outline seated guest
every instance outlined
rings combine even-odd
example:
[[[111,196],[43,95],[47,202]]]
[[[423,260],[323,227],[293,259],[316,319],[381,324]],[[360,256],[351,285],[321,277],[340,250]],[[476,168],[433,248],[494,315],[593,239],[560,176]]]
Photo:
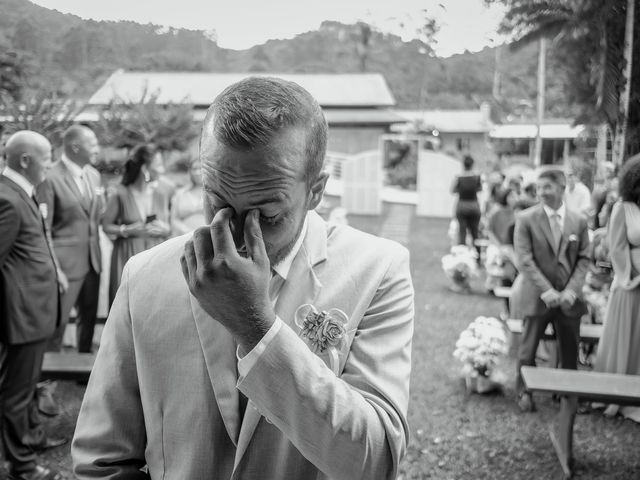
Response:
[[[498,190],[496,197],[496,202],[495,206],[488,216],[488,229],[487,233],[490,241],[495,245],[500,246],[508,243],[509,227],[514,224],[515,220],[513,206],[517,199],[516,193],[510,188]]]
[[[190,181],[188,185],[177,191],[173,197],[171,204],[171,228],[173,236],[178,236],[192,231],[196,228],[205,225],[204,211],[202,190],[201,164],[199,160],[191,163],[189,171]]]
[[[619,191],[621,199],[613,208],[607,235],[609,254],[614,274],[604,322],[604,328],[598,351],[595,367],[595,371],[634,375],[640,375],[640,155],[627,160],[621,169]],[[619,413],[640,423],[640,407],[622,407]],[[618,406],[610,406],[605,413],[613,415],[618,411]]]
[[[47,169],[51,166],[51,144],[41,135],[31,131],[19,131],[7,139],[6,154],[7,165],[0,175],[0,316],[2,322],[0,333],[0,431],[4,446],[5,459],[10,462],[10,478],[18,480],[48,480],[61,479],[60,474],[51,469],[38,465],[32,443],[48,446],[46,441],[33,442],[34,435],[43,436],[43,432],[32,431],[30,423],[30,407],[36,391],[46,347],[60,320],[60,293],[69,288],[65,278],[58,275],[57,263],[53,256],[50,238],[34,193],[35,187],[44,181]]]
[[[109,306],[113,303],[124,266],[129,258],[166,240],[171,232],[168,222],[168,198],[150,185],[150,166],[156,159],[157,150],[151,145],[141,145],[133,149],[130,157],[126,162],[121,184],[109,198],[102,224],[105,234],[115,237],[111,259],[109,294]]]

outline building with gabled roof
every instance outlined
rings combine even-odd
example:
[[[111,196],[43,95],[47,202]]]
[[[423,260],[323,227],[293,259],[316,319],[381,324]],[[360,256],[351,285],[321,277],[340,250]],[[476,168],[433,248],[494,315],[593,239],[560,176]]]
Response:
[[[387,132],[392,124],[406,121],[392,110],[395,100],[383,76],[375,73],[353,74],[290,74],[268,73],[220,73],[198,72],[139,72],[116,70],[90,98],[88,104],[92,109],[103,108],[113,101],[139,101],[145,95],[157,95],[156,101],[161,104],[178,103],[191,103],[194,107],[194,121],[201,122],[206,110],[218,94],[228,86],[248,76],[274,76],[298,83],[316,98],[323,109],[329,125],[329,150],[349,154],[378,148],[380,135]]]

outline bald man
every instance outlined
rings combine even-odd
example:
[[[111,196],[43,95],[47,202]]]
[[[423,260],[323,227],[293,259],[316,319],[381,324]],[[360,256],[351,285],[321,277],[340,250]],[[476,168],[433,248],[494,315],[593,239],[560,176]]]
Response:
[[[98,227],[103,213],[105,204],[102,193],[100,174],[92,165],[96,162],[99,151],[98,141],[93,131],[86,126],[74,125],[66,130],[63,136],[63,154],[61,160],[54,163],[45,182],[38,188],[40,199],[46,201],[48,213],[47,220],[52,235],[54,251],[64,276],[68,279],[69,287],[62,299],[60,326],[54,334],[49,349],[58,352],[62,345],[62,340],[71,310],[75,305],[79,314],[76,324],[77,344],[79,352],[91,352],[98,305],[101,265],[101,256]]]
[[[2,416],[1,432],[7,460],[11,463],[11,477],[20,480],[39,480],[61,478],[58,473],[37,464],[33,448],[25,443],[30,437],[28,406],[33,398],[41,371],[43,356],[49,339],[55,330],[59,317],[58,276],[44,221],[34,194],[35,187],[42,182],[51,163],[51,144],[41,135],[31,131],[20,131],[9,137],[5,147],[6,165],[0,177],[0,280],[0,404]]]

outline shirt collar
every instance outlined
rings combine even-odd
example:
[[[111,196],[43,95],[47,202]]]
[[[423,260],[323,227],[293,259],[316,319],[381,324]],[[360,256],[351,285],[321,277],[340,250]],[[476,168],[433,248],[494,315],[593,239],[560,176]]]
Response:
[[[62,154],[61,159],[63,163],[74,177],[77,178],[81,179],[83,171],[82,167],[81,167],[71,160],[64,154]]]
[[[305,217],[304,223],[299,235],[293,247],[286,257],[279,262],[278,264],[273,266],[272,269],[282,278],[286,280],[292,264],[296,256],[300,249],[306,235],[307,229],[307,217]]]
[[[544,210],[549,219],[555,214],[556,214],[561,218],[559,218],[561,222],[564,220],[566,208],[564,202],[563,202],[560,207],[556,210],[555,210],[551,208],[546,205],[543,205]]]
[[[3,175],[11,180],[24,190],[29,197],[32,197],[34,192],[34,187],[23,175],[7,166],[6,166],[2,174]]]

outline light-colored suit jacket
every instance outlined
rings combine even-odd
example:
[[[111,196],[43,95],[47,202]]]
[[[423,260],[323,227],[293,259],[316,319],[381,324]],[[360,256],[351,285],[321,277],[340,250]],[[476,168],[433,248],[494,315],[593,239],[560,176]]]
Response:
[[[96,273],[101,273],[101,255],[98,229],[105,206],[104,196],[99,172],[90,165],[85,167],[87,181],[92,191],[90,202],[84,199],[72,175],[63,162],[59,160],[53,164],[47,175],[47,179],[38,186],[38,198],[47,204],[47,223],[51,232],[55,254],[62,270],[69,280],[82,280],[92,267]]]
[[[308,231],[276,303],[276,313],[285,323],[247,375],[238,382],[236,347],[230,334],[204,311],[189,293],[178,261],[188,236],[178,237],[133,258],[124,270],[122,283],[105,327],[100,348],[78,419],[72,450],[75,474],[80,478],[147,478],[138,470],[146,464],[151,478],[183,480],[211,479],[394,479],[408,439],[407,415],[414,308],[408,253],[404,246],[345,227],[328,225],[314,212],[308,214]],[[327,359],[314,354],[300,337],[292,318],[298,307],[310,303],[320,310],[339,308],[348,315],[348,339],[339,352],[339,376],[328,367]],[[244,418],[240,419],[238,389],[249,399]]]
[[[589,263],[589,240],[586,220],[576,212],[566,209],[563,233],[559,247],[555,247],[549,221],[541,203],[524,211],[517,216],[514,233],[514,247],[519,274],[514,283],[510,300],[510,313],[513,318],[541,315],[548,309],[540,297],[543,292],[553,288],[560,292],[566,289],[572,290],[578,298],[571,309],[563,312],[566,316],[575,317],[586,314],[586,307],[582,298],[582,289]]]

